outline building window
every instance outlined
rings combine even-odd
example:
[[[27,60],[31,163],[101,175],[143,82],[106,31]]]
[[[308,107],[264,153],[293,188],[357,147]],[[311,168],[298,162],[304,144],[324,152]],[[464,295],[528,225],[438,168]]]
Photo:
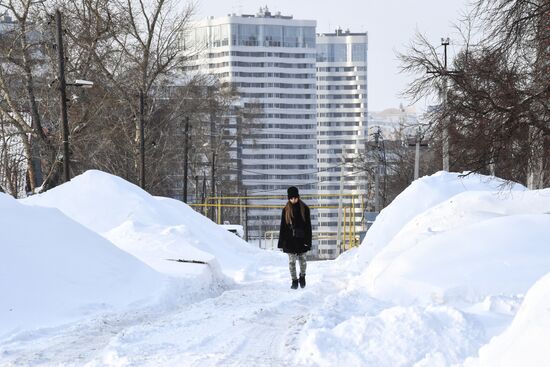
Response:
[[[317,44],[317,62],[347,62],[347,44]]]
[[[288,26],[284,28],[284,46],[287,47],[299,47],[301,46],[300,33],[300,27],[296,27]]]
[[[317,47],[317,61],[320,62],[324,62],[328,61],[328,44],[318,44]]]
[[[332,46],[332,60],[328,60],[330,61],[337,62],[346,62],[347,60],[347,45],[345,44],[335,44],[330,46]]]
[[[228,23],[223,25],[215,26],[211,27],[211,43],[212,47],[228,46],[229,42],[229,27]]]
[[[304,44],[303,47],[310,48],[315,48],[316,46],[316,35],[315,28],[313,27],[303,27],[304,40]]]
[[[242,46],[258,46],[259,42],[258,43],[259,37],[259,28],[257,25],[239,24],[238,27],[238,44]]]
[[[267,25],[263,25],[263,32],[264,46],[278,47],[282,46],[283,37],[282,32],[282,26]]]
[[[363,62],[367,60],[367,48],[366,44],[353,44],[352,47],[352,61],[363,61]]]

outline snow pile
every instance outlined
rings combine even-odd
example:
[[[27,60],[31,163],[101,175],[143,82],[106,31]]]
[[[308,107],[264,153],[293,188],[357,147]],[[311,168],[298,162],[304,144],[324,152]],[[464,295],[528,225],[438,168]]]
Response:
[[[524,294],[532,284],[550,269],[550,231],[550,215],[544,214],[550,207],[550,190],[501,192],[471,191],[456,195],[418,215],[403,227],[386,246],[372,260],[361,279],[374,297],[403,304],[417,301],[428,303],[466,302],[471,303],[480,302],[488,296]]]
[[[499,366],[503,367],[524,366],[550,366],[550,349],[548,348],[550,339],[550,273],[543,277],[529,290],[521,307],[511,325],[503,334],[496,337],[487,345],[480,349],[479,358],[466,360],[465,367],[482,367]]]
[[[134,255],[158,271],[174,276],[192,277],[213,271],[215,279],[222,277],[221,271],[236,279],[242,279],[248,276],[248,271],[255,268],[258,264],[272,261],[273,253],[267,253],[249,245],[238,237],[203,216],[184,203],[172,199],[151,196],[140,188],[118,177],[99,171],[91,170],[74,178],[69,182],[42,194],[25,199],[23,203],[57,208],[73,219],[108,239],[120,248]],[[209,262],[209,266],[172,262],[165,259],[183,259]]]
[[[468,191],[489,191],[493,192],[502,190],[513,191],[522,191],[527,189],[518,184],[509,184],[498,178],[474,174],[463,176],[463,174],[440,171],[430,176],[423,177],[413,182],[408,188],[398,195],[390,205],[381,211],[364,240],[354,260],[365,266],[372,258],[377,253],[389,243],[392,239],[408,222],[421,213],[430,208],[447,200],[457,194]]]
[[[361,247],[335,261],[342,272],[352,270],[358,275],[348,281],[344,290],[318,307],[307,323],[297,359],[302,364],[327,366],[337,364],[385,366],[447,366],[461,363],[467,358],[476,355],[478,350],[509,325],[529,288],[550,269],[550,189],[529,191],[520,185],[504,187],[502,181],[479,175],[460,178],[458,174],[440,172],[415,182],[381,213]],[[521,356],[530,351],[538,355],[524,359],[548,362],[548,353],[543,351],[548,339],[547,314],[539,328],[534,328],[534,313],[548,311],[549,279],[539,286],[538,308],[531,307],[530,316],[522,316],[521,310],[514,324],[519,331],[513,337],[529,333],[539,340],[532,347],[511,349],[518,359],[509,365],[545,365],[549,363],[521,363]],[[498,365],[496,355],[507,347],[513,338],[504,336],[481,351],[482,366]],[[529,304],[528,296],[522,310]]]
[[[342,290],[328,297],[311,311],[304,328],[295,362],[299,365],[324,366],[344,365],[388,367],[403,366],[429,367],[439,366],[444,367],[453,365],[476,353],[479,348],[487,342],[484,324],[471,314],[450,305],[418,305],[402,306],[383,301],[369,296],[362,285],[357,282],[344,282]],[[336,270],[335,263],[332,270],[327,269],[323,270],[323,279],[332,272],[342,273],[345,269]],[[322,285],[324,290],[330,282],[328,278]]]
[[[463,361],[465,357],[474,354],[480,346],[483,339],[483,328],[471,318],[455,308],[444,306],[428,306],[424,308],[416,306],[406,307],[397,306],[380,309],[367,309],[362,312],[355,310],[355,314],[333,325],[326,318],[326,311],[321,311],[306,327],[311,328],[301,346],[297,359],[300,364],[319,366],[334,366],[339,365],[388,367],[411,366],[448,366]],[[340,310],[346,314],[347,310]]]
[[[21,204],[9,196],[0,193],[0,336],[26,328],[56,324],[98,312],[110,311],[117,308],[143,302],[163,289],[166,278],[95,233],[70,219],[57,210],[48,208],[33,208]]]

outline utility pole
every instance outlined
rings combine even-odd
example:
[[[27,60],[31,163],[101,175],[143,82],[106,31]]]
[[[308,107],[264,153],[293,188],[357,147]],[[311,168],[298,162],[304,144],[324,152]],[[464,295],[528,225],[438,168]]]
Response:
[[[419,169],[420,149],[420,140],[421,138],[420,125],[417,130],[416,137],[415,157],[414,176],[414,180],[417,180],[419,177]]]
[[[194,203],[198,203],[199,201],[199,176],[197,175],[195,175],[195,194]]]
[[[264,220],[260,219],[259,224],[259,247],[261,250],[262,246],[263,230],[263,221]]]
[[[447,47],[450,43],[450,38],[441,38],[441,45],[444,46],[444,65],[443,70],[427,70],[427,73],[434,74],[438,74],[443,77],[443,85],[441,93],[441,102],[443,106],[447,106],[448,75],[459,74],[459,71],[452,70],[448,70],[447,65]],[[443,121],[442,138],[442,149],[443,171],[450,171],[449,152],[449,121]]]
[[[245,237],[245,241],[249,242],[248,241],[248,196],[247,189],[245,186],[244,190],[245,198],[246,196],[245,203],[245,218],[244,222],[245,228],[244,226]]]
[[[139,131],[140,137],[139,141],[140,147],[139,145],[140,168],[140,185],[143,190],[145,190],[145,150],[144,127],[144,96],[143,91],[144,90],[140,89],[139,96]]]
[[[374,200],[375,208],[375,212],[380,212],[379,188],[379,184],[380,178],[379,180],[380,170],[380,146],[379,142],[381,133],[380,127],[378,127],[376,132],[374,135],[375,139],[376,153],[376,161],[375,184],[375,196]]]
[[[70,167],[69,163],[70,159],[69,144],[69,132],[67,110],[66,84],[65,73],[65,61],[63,44],[62,31],[61,12],[57,8],[56,13],[57,41],[58,55],[59,86],[60,92],[61,117],[63,136],[63,161],[64,181],[66,182],[70,181]]]
[[[428,144],[422,141],[422,130],[420,124],[419,126],[418,124],[417,129],[415,136],[415,142],[413,143],[409,141],[408,145],[409,147],[414,146],[415,146],[415,155],[414,176],[414,180],[418,179],[419,177],[419,172],[420,152],[420,148],[428,146]]]
[[[211,171],[211,186],[210,190],[211,192],[211,196],[214,197],[216,196],[215,189],[215,166],[216,154],[215,149],[216,148],[212,147]],[[215,212],[213,208],[212,213],[212,220],[215,221]]]
[[[242,146],[243,142],[242,135],[242,120],[239,115],[240,115],[239,107],[236,106],[234,107],[235,115],[236,134],[237,134],[236,140],[237,148],[236,154],[237,162],[237,181],[238,195],[242,196],[243,187],[242,176],[242,170],[243,166],[242,161]],[[244,209],[241,205],[239,208],[239,224],[243,225],[244,217]],[[243,200],[239,198],[239,203],[243,203]]]
[[[449,125],[448,127],[449,122],[446,120],[444,123],[442,138],[442,148],[443,170],[448,172],[450,171],[449,146]],[[448,85],[446,76],[444,76],[443,81],[442,102],[445,107],[447,104],[447,89]],[[447,53],[446,51],[446,47],[448,43],[445,44],[445,70],[446,68],[446,57]]]
[[[212,88],[210,85],[208,88],[208,96],[210,101],[209,106],[210,104],[210,141],[209,143],[211,151],[212,156],[211,157],[211,196],[214,197],[216,196],[215,189],[215,174],[216,148],[214,140],[215,128],[215,118],[213,108],[214,108],[214,104],[212,100],[213,97]],[[213,209],[212,212],[212,220],[215,221],[215,214]]]
[[[185,117],[184,148],[184,166],[183,189],[183,202],[187,204],[188,184],[188,161],[189,139],[189,129],[190,131],[189,117],[187,116]]]
[[[343,242],[341,237],[342,233],[342,218],[343,200],[344,178],[344,171],[345,163],[340,166],[340,184],[339,193],[338,210],[337,233],[337,248],[340,254],[342,251],[342,246]],[[341,158],[344,159],[344,157]]]
[[[202,193],[201,202],[203,205],[203,214],[206,216],[208,212],[208,208],[203,204],[205,204],[206,196],[206,174],[203,170],[203,178]]]

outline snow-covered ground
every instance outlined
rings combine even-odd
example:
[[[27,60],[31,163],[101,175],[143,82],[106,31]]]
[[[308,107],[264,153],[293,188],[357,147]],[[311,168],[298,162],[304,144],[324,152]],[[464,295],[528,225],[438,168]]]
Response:
[[[439,173],[416,181],[380,214],[362,245],[333,261],[309,262],[306,289],[290,290],[286,254],[255,248],[178,201],[152,196],[120,178],[97,171],[90,171],[55,189],[20,201],[0,193],[0,365],[175,366],[468,366],[549,366],[550,358],[550,189],[533,191],[483,176]],[[198,260],[208,264],[174,262],[166,259]]]

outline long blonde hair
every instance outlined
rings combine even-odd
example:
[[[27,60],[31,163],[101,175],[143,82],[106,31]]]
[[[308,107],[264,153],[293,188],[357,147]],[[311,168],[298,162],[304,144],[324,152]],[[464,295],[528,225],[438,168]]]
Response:
[[[285,220],[288,225],[292,224],[294,218],[293,215],[292,204],[289,199],[285,207]],[[302,218],[305,222],[306,221],[305,214],[305,206],[302,201],[298,198],[298,202],[300,206],[300,210]]]

